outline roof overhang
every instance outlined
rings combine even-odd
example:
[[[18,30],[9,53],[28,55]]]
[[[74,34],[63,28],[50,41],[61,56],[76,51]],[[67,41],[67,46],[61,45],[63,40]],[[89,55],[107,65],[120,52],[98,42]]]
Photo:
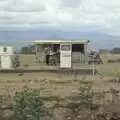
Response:
[[[89,40],[35,40],[31,43],[33,43],[33,45],[48,44],[58,44],[65,43],[78,44],[86,44],[90,42]]]

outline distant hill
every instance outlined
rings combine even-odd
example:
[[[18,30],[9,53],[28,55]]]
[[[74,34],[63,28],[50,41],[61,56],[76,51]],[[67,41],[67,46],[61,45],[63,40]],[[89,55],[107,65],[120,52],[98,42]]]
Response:
[[[15,46],[17,50],[22,46],[24,46],[28,44],[31,44],[32,41],[38,39],[87,39],[91,40],[91,42],[95,41],[95,47],[98,49],[111,49],[116,47],[120,47],[120,37],[113,36],[105,34],[100,32],[94,31],[90,31],[74,30],[66,30],[50,29],[33,29],[28,30],[12,30],[6,31],[8,30],[0,31],[0,44],[6,44],[13,45]]]

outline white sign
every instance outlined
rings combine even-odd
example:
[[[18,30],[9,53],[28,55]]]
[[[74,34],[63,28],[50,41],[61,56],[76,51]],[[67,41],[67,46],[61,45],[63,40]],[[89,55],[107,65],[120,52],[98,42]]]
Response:
[[[71,44],[65,43],[67,44],[61,44],[60,47],[60,67],[63,68],[71,68],[71,55],[72,51],[71,48]]]

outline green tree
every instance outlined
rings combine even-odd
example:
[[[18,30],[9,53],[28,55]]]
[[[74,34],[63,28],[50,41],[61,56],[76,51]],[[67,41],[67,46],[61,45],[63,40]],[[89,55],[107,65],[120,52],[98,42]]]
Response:
[[[20,53],[25,54],[31,54],[35,52],[34,48],[35,50],[35,47],[31,45],[29,46],[25,46],[21,48]]]
[[[113,53],[120,53],[120,48],[115,48],[110,51]]]

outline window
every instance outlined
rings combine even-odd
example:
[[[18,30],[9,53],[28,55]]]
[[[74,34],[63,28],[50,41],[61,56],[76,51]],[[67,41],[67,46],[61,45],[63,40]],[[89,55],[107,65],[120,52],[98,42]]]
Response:
[[[79,52],[84,53],[84,44],[73,44],[72,47],[72,52]]]
[[[7,48],[5,46],[3,50],[5,51],[3,52],[7,52]]]
[[[70,51],[71,49],[71,45],[61,45],[61,50],[66,51]]]

